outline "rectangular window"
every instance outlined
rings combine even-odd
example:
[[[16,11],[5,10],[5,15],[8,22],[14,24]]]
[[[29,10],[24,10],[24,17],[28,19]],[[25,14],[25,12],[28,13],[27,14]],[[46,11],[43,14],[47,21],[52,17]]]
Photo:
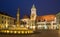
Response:
[[[51,23],[47,23],[46,25],[51,25]]]
[[[53,23],[53,25],[58,25],[55,23]]]
[[[3,15],[2,18],[3,20]]]
[[[2,23],[3,25],[3,20]]]

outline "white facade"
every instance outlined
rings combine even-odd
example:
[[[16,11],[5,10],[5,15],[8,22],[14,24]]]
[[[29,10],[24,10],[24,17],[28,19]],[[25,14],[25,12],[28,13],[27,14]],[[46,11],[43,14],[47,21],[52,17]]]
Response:
[[[30,16],[31,20],[36,20],[36,9],[34,5],[34,3],[31,9],[31,18]]]
[[[47,22],[48,21],[41,22],[37,22],[37,28],[40,29],[58,29],[58,25],[56,21],[56,16],[55,19],[53,21]]]
[[[34,5],[33,5],[31,9],[31,12],[30,19],[23,19],[21,20],[27,22],[26,26],[31,28],[35,29],[36,25],[38,29],[57,29],[58,27],[56,20],[56,16],[54,20],[49,22],[47,21],[41,22],[43,21],[37,22],[36,21],[36,16],[37,18],[36,9]]]

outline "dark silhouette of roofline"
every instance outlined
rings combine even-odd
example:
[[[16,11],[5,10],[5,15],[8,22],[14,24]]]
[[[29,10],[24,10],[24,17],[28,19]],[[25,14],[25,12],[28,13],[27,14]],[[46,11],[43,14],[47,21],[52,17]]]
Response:
[[[13,16],[9,15],[5,12],[0,12],[0,14],[12,17]]]

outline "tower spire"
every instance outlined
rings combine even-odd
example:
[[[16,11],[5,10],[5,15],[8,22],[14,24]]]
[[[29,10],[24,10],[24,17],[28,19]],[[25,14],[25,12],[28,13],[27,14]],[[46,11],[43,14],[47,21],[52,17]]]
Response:
[[[21,13],[20,12],[20,9],[18,8],[17,14]]]
[[[20,26],[20,9],[18,7],[17,16],[17,26]]]
[[[33,4],[32,8],[35,8],[35,5]]]
[[[35,20],[36,18],[36,9],[34,5],[34,3],[31,9],[31,20]]]

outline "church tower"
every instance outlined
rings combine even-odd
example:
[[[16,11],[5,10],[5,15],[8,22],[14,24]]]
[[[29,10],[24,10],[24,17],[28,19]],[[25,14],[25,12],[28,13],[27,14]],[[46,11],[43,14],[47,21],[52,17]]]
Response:
[[[20,9],[18,7],[17,16],[16,20],[17,18],[17,26],[20,26]]]
[[[34,3],[31,9],[31,18],[30,16],[31,20],[35,20],[36,18],[36,9],[34,5]]]
[[[35,30],[35,25],[36,15],[37,17],[36,13],[36,9],[34,5],[34,3],[31,9],[31,13],[30,20],[30,26],[32,26],[32,29]]]

